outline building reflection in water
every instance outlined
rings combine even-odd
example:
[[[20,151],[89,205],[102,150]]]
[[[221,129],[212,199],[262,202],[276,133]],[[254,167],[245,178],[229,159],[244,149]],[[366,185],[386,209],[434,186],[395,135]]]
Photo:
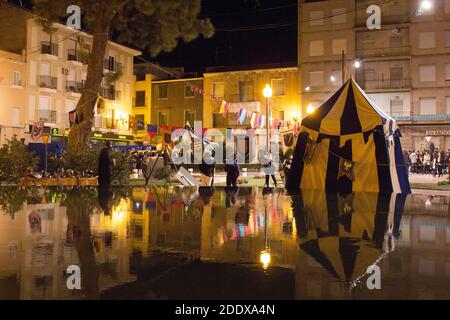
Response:
[[[116,190],[98,193],[96,189],[52,190],[0,190],[0,299],[98,299],[106,292],[113,294],[117,288],[134,288],[133,284],[142,282],[150,272],[154,292],[146,294],[145,298],[172,298],[170,291],[158,293],[157,279],[182,272],[183,268],[196,263],[238,266],[249,269],[248,275],[267,267],[266,279],[276,281],[275,270],[293,275],[283,298],[309,299],[322,298],[449,298],[450,250],[449,199],[444,197],[411,196],[368,194],[354,194],[346,197],[304,192],[300,195],[292,196],[276,192],[265,194],[259,189],[244,188],[228,192],[221,190],[210,192],[169,187],[163,188]],[[380,265],[382,272],[382,290],[370,291],[365,288],[366,270],[372,264]],[[69,265],[80,265],[82,272],[82,291],[69,291],[66,286],[67,275],[65,271]],[[203,288],[212,292],[221,288]],[[160,253],[179,258],[168,258]],[[246,291],[244,284],[240,290]]]

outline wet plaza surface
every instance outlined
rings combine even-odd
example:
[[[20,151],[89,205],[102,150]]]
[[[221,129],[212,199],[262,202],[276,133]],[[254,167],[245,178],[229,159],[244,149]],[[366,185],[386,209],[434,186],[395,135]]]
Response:
[[[297,195],[289,195],[281,190],[264,191],[256,188],[244,188],[230,192],[220,189],[210,191],[170,188],[151,188],[117,189],[99,192],[95,189],[77,189],[69,190],[0,188],[0,299],[321,299],[450,299],[450,205],[448,197],[419,195],[388,195],[361,193],[344,196],[305,191]],[[72,265],[80,266],[82,290],[69,290],[67,268]],[[367,289],[367,267],[379,265],[381,290]]]

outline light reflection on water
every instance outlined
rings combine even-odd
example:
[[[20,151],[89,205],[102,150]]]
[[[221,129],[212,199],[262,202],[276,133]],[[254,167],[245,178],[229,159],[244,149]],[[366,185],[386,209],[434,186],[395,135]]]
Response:
[[[302,195],[290,196],[281,191],[265,193],[260,189],[244,188],[231,193],[220,189],[211,192],[171,188],[138,188],[98,192],[94,189],[53,190],[0,188],[0,299],[81,299],[85,298],[142,299],[329,299],[394,298],[407,299],[450,298],[450,211],[449,198],[417,195],[404,196],[400,195],[355,194],[345,197],[303,191]],[[82,272],[82,291],[69,291],[66,286],[66,268],[71,265],[80,265]],[[375,263],[381,267],[382,290],[369,291],[365,285],[367,267]]]

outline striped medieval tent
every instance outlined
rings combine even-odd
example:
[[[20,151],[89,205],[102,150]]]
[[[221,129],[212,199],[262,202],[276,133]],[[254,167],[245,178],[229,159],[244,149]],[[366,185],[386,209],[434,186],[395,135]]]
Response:
[[[306,189],[324,190],[330,192],[350,193],[356,191],[361,191],[391,193],[410,193],[410,189],[406,167],[404,163],[400,140],[401,135],[394,119],[387,115],[372,102],[354,80],[350,79],[327,101],[313,113],[302,121],[292,164],[286,183],[287,188],[291,190]]]
[[[364,192],[357,192],[349,195],[327,194],[323,191],[302,190],[300,194],[293,197],[293,209],[300,248],[319,263],[329,274],[344,282],[351,283],[366,275],[368,267],[378,263],[383,257],[394,249],[388,246],[387,236],[399,234],[394,231],[399,229],[406,199],[403,194],[387,194]]]

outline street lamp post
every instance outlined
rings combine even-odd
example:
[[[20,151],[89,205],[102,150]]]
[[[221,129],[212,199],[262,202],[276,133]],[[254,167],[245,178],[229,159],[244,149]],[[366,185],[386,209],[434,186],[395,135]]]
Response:
[[[269,84],[267,84],[263,91],[263,94],[266,99],[266,145],[266,149],[267,153],[270,152],[270,141],[269,137],[270,133],[269,123],[270,117],[269,112],[270,102],[270,98],[271,98],[273,93],[272,89]]]

